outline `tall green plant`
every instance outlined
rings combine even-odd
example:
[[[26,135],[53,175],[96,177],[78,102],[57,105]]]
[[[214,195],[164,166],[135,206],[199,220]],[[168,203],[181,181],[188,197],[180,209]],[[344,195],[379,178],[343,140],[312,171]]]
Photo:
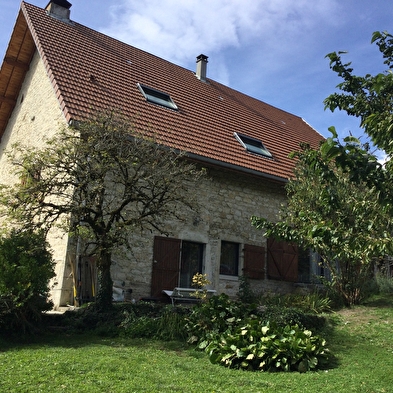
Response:
[[[240,302],[235,302],[229,299],[228,295],[224,294],[220,294],[219,296],[214,296],[206,301],[198,304],[193,307],[190,313],[186,318],[186,328],[190,337],[189,340],[190,343],[198,343],[205,340],[227,331],[231,331],[237,327],[242,323],[242,320],[250,314],[253,307],[249,308]]]
[[[48,301],[49,289],[49,281],[54,275],[54,262],[50,251],[42,233],[29,232],[16,232],[14,229],[9,235],[0,239],[0,323],[4,329],[21,329],[32,328],[34,323],[40,319],[41,312],[50,309],[53,305]]]

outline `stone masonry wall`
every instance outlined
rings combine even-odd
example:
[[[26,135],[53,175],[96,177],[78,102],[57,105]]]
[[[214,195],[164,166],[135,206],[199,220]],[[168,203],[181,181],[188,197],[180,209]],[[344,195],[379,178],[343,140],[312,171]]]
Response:
[[[270,220],[276,220],[281,204],[285,202],[285,192],[282,184],[243,174],[215,169],[208,169],[208,178],[196,185],[194,191],[198,198],[200,207],[198,211],[189,212],[187,222],[169,221],[167,227],[170,236],[184,240],[205,243],[204,270],[212,284],[212,288],[216,289],[218,293],[226,293],[232,297],[236,297],[239,287],[238,277],[219,275],[221,240],[266,247],[266,239],[262,236],[262,232],[251,226],[249,218],[253,215],[262,216]],[[120,294],[122,289],[132,288],[134,299],[150,295],[150,289],[153,258],[153,247],[154,233],[134,234],[132,252],[124,250],[115,256],[112,271],[112,276]],[[293,290],[293,283],[279,282],[265,279],[260,281],[253,281],[252,284],[256,290],[269,293],[286,292]],[[239,267],[240,273],[243,266],[243,255],[241,251]]]
[[[11,149],[12,144],[19,142],[27,146],[40,147],[44,145],[46,139],[52,137],[60,128],[65,126],[66,122],[59,105],[43,64],[37,52],[36,52],[22,86],[15,108],[6,128],[0,144],[0,184],[11,184],[19,180],[12,172],[12,165],[4,151]],[[56,264],[56,278],[52,284],[57,282],[52,291],[52,296],[55,306],[70,300],[72,279],[70,273],[69,266],[64,264],[68,241],[66,236],[58,231],[53,230],[50,235],[49,240],[54,253],[54,257]]]

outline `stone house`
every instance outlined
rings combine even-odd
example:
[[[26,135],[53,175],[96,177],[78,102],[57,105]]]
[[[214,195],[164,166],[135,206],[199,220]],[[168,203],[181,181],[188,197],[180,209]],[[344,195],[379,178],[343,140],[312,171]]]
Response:
[[[168,221],[169,238],[157,233],[135,235],[133,251],[119,250],[113,262],[114,298],[121,299],[130,287],[134,298],[161,297],[163,289],[172,289],[177,286],[189,287],[194,272],[205,272],[216,291],[235,296],[239,286],[239,276],[247,274],[253,286],[266,291],[290,291],[298,281],[307,282],[316,265],[293,246],[262,237],[262,233],[250,225],[250,216],[256,215],[275,220],[281,204],[285,202],[284,186],[292,174],[294,163],[287,155],[298,148],[303,141],[316,148],[323,137],[301,118],[241,93],[208,78],[207,68],[208,58],[204,55],[197,56],[195,73],[93,30],[70,19],[70,3],[65,0],[51,0],[45,9],[22,2],[0,71],[0,183],[13,182],[5,153],[15,141],[22,141],[34,147],[42,146],[46,138],[54,135],[60,128],[87,117],[94,112],[115,107],[127,115],[137,130],[153,130],[162,143],[185,151],[191,159],[207,168],[209,176],[194,187],[202,208],[185,222]],[[73,304],[76,292],[81,302],[94,299],[95,271],[94,261],[77,254],[68,236],[54,231],[50,239],[56,262],[56,283],[52,291],[55,306]]]

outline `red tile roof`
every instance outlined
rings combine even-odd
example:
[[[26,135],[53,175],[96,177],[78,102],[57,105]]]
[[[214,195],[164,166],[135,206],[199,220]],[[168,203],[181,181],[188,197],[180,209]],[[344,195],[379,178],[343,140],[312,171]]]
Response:
[[[193,72],[74,22],[66,23],[47,15],[46,11],[30,4],[22,3],[19,17],[14,30],[23,28],[27,24],[47,71],[67,120],[80,120],[95,111],[116,108],[127,114],[138,129],[154,131],[161,143],[189,152],[193,156],[221,165],[283,180],[291,177],[294,163],[287,155],[292,151],[298,149],[301,142],[309,142],[314,148],[324,138],[299,117],[274,107],[230,88],[210,79],[205,83],[197,79]],[[178,107],[177,111],[147,102],[137,87],[139,83],[169,94]],[[234,136],[234,131],[260,140],[275,158],[271,159],[246,152]],[[3,64],[0,72],[0,98],[7,95],[1,82],[6,77]],[[13,34],[6,55],[10,55],[11,45],[17,48]],[[31,53],[22,61],[27,62]]]

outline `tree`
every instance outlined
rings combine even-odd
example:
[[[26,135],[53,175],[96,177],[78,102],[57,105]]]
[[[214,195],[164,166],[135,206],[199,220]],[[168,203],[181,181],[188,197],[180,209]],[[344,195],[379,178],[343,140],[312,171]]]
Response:
[[[9,216],[26,228],[38,228],[47,231],[55,225],[60,226],[68,233],[83,238],[88,254],[96,256],[98,275],[98,290],[95,304],[100,310],[109,307],[112,301],[111,257],[114,249],[124,245],[132,248],[130,232],[138,230],[156,230],[164,233],[165,222],[170,216],[182,218],[178,215],[180,206],[197,207],[191,191],[193,183],[203,175],[203,171],[188,161],[184,153],[162,146],[156,141],[153,133],[143,136],[134,131],[128,121],[118,114],[109,113],[79,124],[77,128],[66,128],[47,142],[45,148],[32,150],[22,145],[14,145],[11,156],[21,183],[3,188],[1,201]]]
[[[342,92],[331,94],[325,101],[325,107],[333,111],[337,109],[346,111],[348,115],[360,118],[360,125],[370,137],[375,146],[383,150],[390,156],[393,152],[393,75],[392,71],[393,67],[393,36],[386,32],[373,32],[371,43],[376,43],[382,55],[385,64],[389,69],[374,76],[369,74],[362,77],[354,75],[351,63],[343,63],[341,56],[346,52],[334,52],[327,55],[330,60],[330,68],[343,80],[337,87]]]
[[[297,244],[304,248],[310,248],[319,253],[325,266],[330,270],[333,287],[348,306],[357,303],[362,299],[364,286],[371,277],[373,262],[380,257],[392,252],[392,233],[393,225],[390,206],[381,204],[379,198],[379,190],[360,180],[354,181],[350,172],[343,169],[336,153],[341,148],[348,157],[355,157],[375,163],[374,170],[382,170],[375,158],[364,150],[355,138],[346,138],[344,146],[339,144],[334,128],[330,128],[333,134],[317,151],[312,149],[307,145],[303,145],[301,150],[293,155],[297,160],[294,178],[287,183],[288,203],[282,207],[280,221],[273,223],[258,217],[253,217],[252,221],[253,225],[266,231],[266,236],[274,236]]]
[[[358,139],[349,136],[341,143],[334,128],[330,128],[332,135],[315,151],[303,146],[303,150],[295,154],[298,161],[294,179],[288,183],[289,204],[283,209],[281,221],[277,223],[271,223],[261,218],[253,217],[253,225],[266,229],[268,235],[274,235],[312,248],[321,254],[333,275],[333,282],[348,305],[360,301],[362,282],[368,278],[368,270],[372,261],[387,254],[391,256],[393,251],[392,232],[393,182],[393,163],[391,159],[393,152],[393,36],[385,32],[374,32],[372,39],[378,46],[388,70],[373,76],[368,74],[363,77],[354,75],[351,63],[343,63],[341,56],[344,52],[334,52],[327,55],[330,60],[330,67],[343,80],[337,87],[342,92],[334,93],[325,100],[325,107],[333,111],[337,109],[346,111],[348,115],[359,117],[360,125],[371,138],[373,144],[387,153],[388,161],[382,166],[374,155],[369,153],[367,146],[362,146]]]

